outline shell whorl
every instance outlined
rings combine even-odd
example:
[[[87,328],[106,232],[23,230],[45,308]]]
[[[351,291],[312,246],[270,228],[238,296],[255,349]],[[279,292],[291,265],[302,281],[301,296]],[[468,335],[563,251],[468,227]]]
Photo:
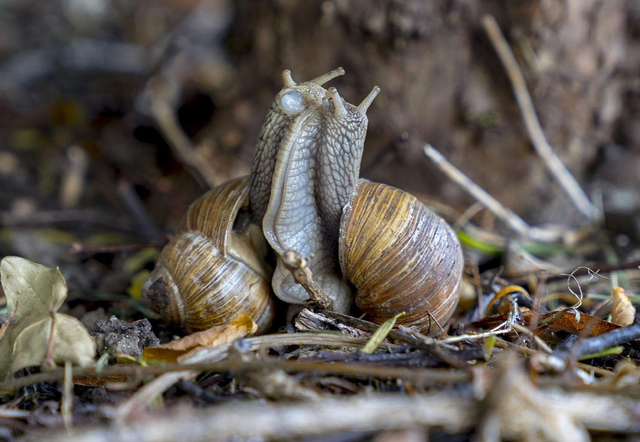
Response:
[[[266,330],[270,325],[274,315],[274,307],[270,287],[270,270],[263,262],[261,255],[267,248],[257,226],[250,225],[239,232],[233,229],[241,209],[248,204],[248,179],[244,178],[231,181],[208,192],[192,204],[182,221],[174,239],[163,249],[154,269],[143,289],[143,296],[149,307],[161,314],[166,322],[183,326],[191,331],[202,330],[229,322],[242,313],[246,313],[256,321],[260,331]]]
[[[401,312],[406,312],[397,322],[410,326],[418,326],[423,332],[434,335],[440,332],[438,324],[443,325],[452,315],[458,301],[464,263],[460,244],[454,232],[446,223],[410,194],[390,186],[360,179],[350,203],[345,209],[341,224],[339,255],[343,276],[357,288],[356,304],[376,322],[380,323]]]

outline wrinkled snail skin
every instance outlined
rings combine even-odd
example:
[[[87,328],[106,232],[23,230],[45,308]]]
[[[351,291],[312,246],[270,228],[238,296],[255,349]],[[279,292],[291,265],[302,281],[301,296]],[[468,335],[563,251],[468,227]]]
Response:
[[[241,232],[234,229],[239,212],[248,206],[248,178],[243,178],[230,181],[208,192],[191,205],[173,239],[164,247],[153,271],[143,288],[143,299],[150,308],[160,314],[166,322],[182,326],[191,331],[203,330],[215,325],[227,324],[243,312],[255,320],[261,333],[270,327],[275,311],[270,288],[270,269],[264,262],[266,244],[258,227],[249,223]]]
[[[341,276],[337,256],[339,228],[343,208],[347,204],[357,182],[368,122],[365,111],[379,90],[374,90],[361,106],[357,107],[345,102],[335,88],[323,89],[322,84],[345,72],[339,68],[306,83],[295,84],[289,71],[283,71],[284,88],[277,96],[263,123],[252,165],[251,186],[251,208],[254,220],[261,221],[266,239],[279,257],[287,250],[293,250],[302,256],[308,257],[309,266],[316,280],[332,300],[334,310],[348,312],[351,302],[351,289]],[[305,303],[308,299],[308,295],[278,258],[271,285],[277,296],[289,303]]]
[[[250,181],[250,196],[252,219],[257,224],[261,226],[270,198],[272,183],[272,177],[274,173],[278,151],[278,147],[281,143],[293,120],[306,109],[311,114],[317,107],[322,105],[325,94],[324,88],[313,80],[309,82],[298,85],[292,80],[290,71],[286,70],[282,74],[284,87],[277,95],[263,121],[256,145],[251,166]],[[340,69],[330,72],[334,76],[342,75],[344,71]]]
[[[460,244],[455,233],[446,223],[410,194],[390,186],[361,179],[350,202],[345,208],[340,230],[340,261],[343,274],[357,289],[355,297],[357,306],[370,315],[371,320],[381,323],[401,312],[406,313],[396,321],[406,326],[416,326],[425,334],[436,335],[451,316],[458,302],[464,262]]]

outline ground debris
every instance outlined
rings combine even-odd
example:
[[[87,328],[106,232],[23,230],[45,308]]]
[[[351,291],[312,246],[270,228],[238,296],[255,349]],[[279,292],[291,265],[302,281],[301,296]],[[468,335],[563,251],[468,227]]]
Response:
[[[96,341],[98,353],[101,354],[107,351],[111,351],[115,354],[128,355],[136,357],[141,357],[145,347],[160,345],[160,341],[155,335],[152,329],[150,322],[146,319],[130,322],[118,319],[116,316],[112,316],[107,320],[100,320],[96,322],[96,331],[94,337]]]

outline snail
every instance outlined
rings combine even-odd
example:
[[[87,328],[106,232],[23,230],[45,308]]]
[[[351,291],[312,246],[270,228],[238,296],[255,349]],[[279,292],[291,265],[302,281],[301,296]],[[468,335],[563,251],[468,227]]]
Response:
[[[230,181],[210,191],[192,203],[180,224],[173,239],[163,248],[155,267],[143,287],[143,301],[169,323],[179,325],[190,331],[204,330],[212,326],[230,322],[242,312],[251,316],[258,325],[258,332],[266,331],[271,324],[275,310],[270,288],[271,270],[264,260],[267,250],[264,238],[256,225],[241,222],[248,205],[248,179],[243,178]]]
[[[286,251],[292,250],[305,257],[315,280],[331,300],[333,310],[349,313],[353,301],[376,322],[381,322],[401,312],[406,313],[397,321],[434,335],[441,329],[436,326],[450,319],[457,304],[464,262],[459,241],[451,228],[412,195],[387,185],[358,179],[368,122],[366,111],[381,90],[376,86],[358,106],[347,103],[333,87],[326,89],[322,85],[345,72],[341,67],[312,80],[298,84],[287,69],[282,73],[284,88],[278,93],[265,118],[258,138],[249,177],[218,188],[194,203],[175,238],[162,252],[156,268],[143,288],[143,296],[152,309],[160,312],[164,319],[194,329],[230,320],[230,311],[238,306],[234,314],[247,313],[234,302],[222,300],[203,301],[202,297],[234,299],[243,292],[242,308],[247,309],[259,304],[265,309],[249,315],[266,319],[260,324],[263,331],[273,314],[273,305],[266,301],[269,284],[277,297],[290,304],[305,304],[310,297],[285,266],[282,257]],[[203,283],[204,267],[189,270],[186,260],[205,259],[201,256],[192,259],[193,248],[182,244],[181,235],[208,237],[212,231],[217,239],[214,246],[220,255],[250,269],[252,277],[245,281],[244,291],[228,292],[211,286],[213,279],[225,285],[226,275],[216,273]],[[277,257],[273,273],[263,261],[265,241]],[[216,212],[203,209],[207,198],[215,198],[215,205],[228,205]],[[210,312],[216,304],[224,306],[224,314]],[[226,266],[217,264],[208,271],[212,274]],[[242,237],[242,248],[228,248],[231,242],[239,243]],[[219,239],[226,235],[232,239],[223,244]],[[200,291],[204,284],[210,292]],[[179,275],[173,273],[178,268],[183,272]]]

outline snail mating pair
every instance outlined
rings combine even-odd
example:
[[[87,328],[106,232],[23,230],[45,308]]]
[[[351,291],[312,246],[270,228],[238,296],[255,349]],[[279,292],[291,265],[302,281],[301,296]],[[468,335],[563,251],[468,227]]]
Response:
[[[306,258],[315,280],[332,300],[334,310],[346,313],[350,311],[355,287],[355,304],[374,321],[382,322],[401,312],[406,312],[398,321],[407,326],[416,326],[425,333],[435,334],[451,316],[457,304],[462,276],[463,260],[460,244],[451,228],[410,194],[386,185],[358,178],[368,121],[366,111],[379,92],[378,86],[356,107],[342,99],[335,88],[323,89],[323,84],[345,72],[340,68],[305,83],[295,83],[289,70],[282,72],[284,88],[279,92],[266,116],[258,139],[249,177],[232,180],[210,191],[191,205],[174,238],[163,250],[153,271],[143,289],[143,296],[148,305],[168,322],[177,324],[193,331],[228,322],[243,312],[252,316],[262,332],[271,326],[275,308],[271,292],[287,303],[304,304],[310,297],[284,265],[282,255],[290,249]],[[275,253],[276,265],[273,273],[265,261],[270,249]]]

